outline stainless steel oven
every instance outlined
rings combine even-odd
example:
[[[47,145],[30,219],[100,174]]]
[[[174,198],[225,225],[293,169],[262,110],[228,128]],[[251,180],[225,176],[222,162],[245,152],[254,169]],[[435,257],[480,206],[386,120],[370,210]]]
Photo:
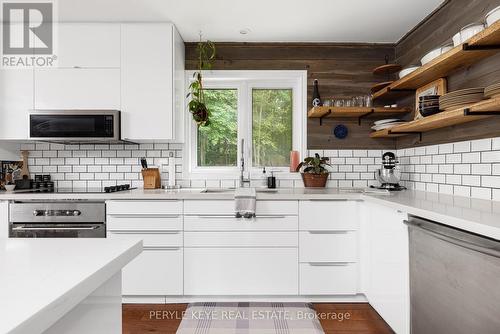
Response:
[[[77,201],[57,201],[49,202],[27,201],[14,201],[9,204],[9,237],[14,238],[106,238],[105,213],[105,202]]]
[[[60,142],[87,142],[120,141],[120,111],[114,110],[34,110],[29,115],[30,140],[38,140]]]

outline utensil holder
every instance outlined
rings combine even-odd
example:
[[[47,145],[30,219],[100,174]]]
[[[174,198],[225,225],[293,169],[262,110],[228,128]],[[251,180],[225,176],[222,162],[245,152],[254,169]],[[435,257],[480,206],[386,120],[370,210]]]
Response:
[[[146,168],[141,170],[144,184],[144,186],[143,184],[144,189],[157,189],[161,188],[161,182],[159,168]]]

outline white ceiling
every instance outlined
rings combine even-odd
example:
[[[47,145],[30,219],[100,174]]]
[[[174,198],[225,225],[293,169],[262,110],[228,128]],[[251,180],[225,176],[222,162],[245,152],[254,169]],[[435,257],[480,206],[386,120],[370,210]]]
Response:
[[[58,8],[58,20],[62,22],[85,21],[171,21],[176,25],[185,41],[198,41],[199,31],[203,31],[203,38],[215,41],[278,42],[370,42],[375,43],[396,42],[442,3],[443,0],[70,0],[69,0],[56,0]],[[243,29],[249,29],[250,33],[243,35],[239,33]]]

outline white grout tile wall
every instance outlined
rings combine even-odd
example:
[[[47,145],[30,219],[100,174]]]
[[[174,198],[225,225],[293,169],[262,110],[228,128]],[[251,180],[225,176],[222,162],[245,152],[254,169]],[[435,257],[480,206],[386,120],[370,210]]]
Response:
[[[492,138],[478,140],[405,149],[397,151],[401,164],[403,184],[410,189],[444,193],[491,200],[500,200],[500,138]]]
[[[31,174],[51,174],[58,187],[100,187],[124,183],[129,183],[137,187],[142,187],[139,158],[145,156],[150,164],[162,167],[162,183],[166,183],[168,179],[168,156],[173,152],[175,159],[177,183],[183,187],[234,187],[238,180],[219,180],[215,179],[199,180],[183,179],[183,144],[167,144],[161,143],[133,145],[71,145],[40,143],[23,144],[21,148],[30,151],[29,162]],[[402,184],[411,189],[487,199],[500,200],[500,138],[486,139],[397,150],[400,159],[402,174]],[[382,150],[310,150],[309,155],[316,153],[330,158],[333,170],[327,187],[366,187],[378,183],[375,178],[375,172],[380,166]],[[296,175],[281,178],[277,173],[278,187],[303,187],[302,180]],[[252,180],[257,184],[263,180]]]

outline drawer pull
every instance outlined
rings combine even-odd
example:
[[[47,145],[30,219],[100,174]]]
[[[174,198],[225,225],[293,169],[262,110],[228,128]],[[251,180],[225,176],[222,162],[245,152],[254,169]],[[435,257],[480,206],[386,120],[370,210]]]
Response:
[[[341,231],[323,230],[315,230],[313,231],[308,231],[308,233],[313,234],[346,234],[353,231],[341,230]]]
[[[233,215],[199,215],[196,217],[200,218],[205,219],[235,219],[235,216]]]
[[[109,216],[119,218],[178,218],[182,216],[178,214],[177,215],[165,214],[164,214],[109,214]]]
[[[347,266],[351,263],[349,262],[309,262],[309,265],[312,266]]]
[[[283,219],[287,217],[284,215],[256,215],[257,220],[258,218],[275,219]]]
[[[166,231],[168,230],[145,230],[147,231],[141,230],[110,230],[109,232],[112,234],[179,234],[182,232],[178,230]]]
[[[181,249],[180,247],[171,247],[153,246],[143,246],[143,250],[164,250],[173,251],[177,251]]]

